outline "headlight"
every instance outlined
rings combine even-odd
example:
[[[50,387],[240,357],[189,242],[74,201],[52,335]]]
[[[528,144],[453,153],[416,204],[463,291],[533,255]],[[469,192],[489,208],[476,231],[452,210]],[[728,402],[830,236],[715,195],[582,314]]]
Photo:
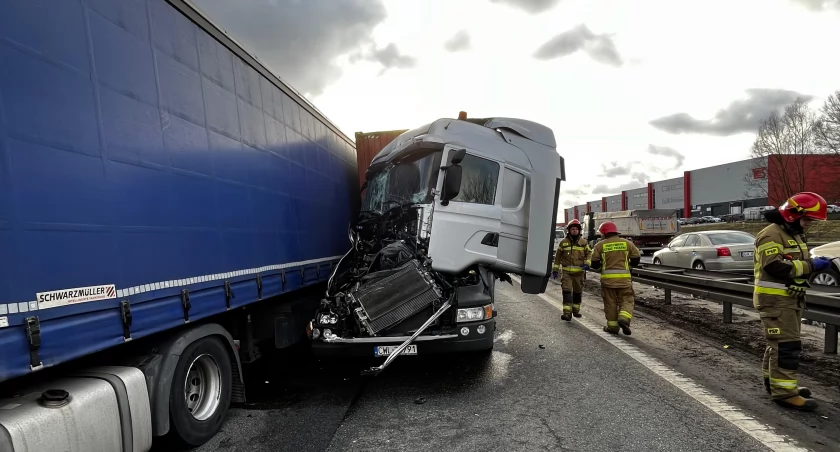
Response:
[[[323,325],[331,325],[337,323],[338,319],[339,318],[335,315],[331,313],[323,313],[319,315],[318,320],[318,324]]]
[[[457,309],[457,322],[468,322],[484,320],[492,318],[492,305],[486,305],[482,307]]]

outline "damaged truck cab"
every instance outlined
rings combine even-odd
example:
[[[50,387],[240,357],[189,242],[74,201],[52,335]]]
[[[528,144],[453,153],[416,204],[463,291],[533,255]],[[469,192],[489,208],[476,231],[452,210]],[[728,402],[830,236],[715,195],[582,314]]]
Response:
[[[325,297],[307,329],[315,355],[327,355],[388,357],[383,365],[370,370],[375,373],[387,366],[397,355],[490,350],[494,344],[495,317],[494,290],[496,279],[510,282],[509,273],[520,275],[522,292],[533,294],[545,292],[550,272],[560,184],[564,177],[563,159],[558,155],[552,130],[528,120],[506,118],[468,119],[461,115],[461,119],[442,119],[400,134],[374,157],[364,177],[362,208],[348,232],[351,248],[331,273]]]

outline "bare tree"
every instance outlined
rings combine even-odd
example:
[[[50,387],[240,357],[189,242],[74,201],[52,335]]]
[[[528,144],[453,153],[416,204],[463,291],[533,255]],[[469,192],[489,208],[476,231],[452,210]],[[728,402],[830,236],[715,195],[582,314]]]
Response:
[[[820,110],[820,116],[815,125],[815,141],[820,153],[830,157],[824,160],[824,164],[819,167],[818,176],[825,179],[825,189],[823,194],[829,202],[837,202],[840,198],[840,177],[836,177],[840,172],[840,89],[827,98]]]
[[[808,167],[806,163],[808,156],[818,153],[816,142],[816,116],[804,99],[799,98],[786,108],[782,115],[775,111],[761,123],[756,139],[751,150],[751,155],[755,160],[753,174],[747,176],[748,187],[766,193],[771,203],[775,204],[790,195],[805,189]],[[766,179],[754,177],[758,173]]]
[[[820,111],[820,116],[815,125],[815,143],[822,153],[836,155],[840,155],[840,89],[827,98]]]
[[[470,172],[462,183],[462,187],[457,200],[482,204],[493,204],[495,196],[496,186],[495,178],[490,174],[483,174],[479,172]]]

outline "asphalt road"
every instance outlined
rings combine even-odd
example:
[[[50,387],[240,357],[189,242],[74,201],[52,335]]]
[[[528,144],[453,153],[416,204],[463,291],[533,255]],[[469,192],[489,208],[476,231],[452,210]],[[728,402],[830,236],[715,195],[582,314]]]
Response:
[[[578,322],[566,323],[559,318],[559,311],[539,297],[522,294],[518,288],[502,284],[497,289],[498,330],[495,348],[491,356],[421,356],[402,357],[378,377],[358,377],[359,366],[340,363],[330,366],[317,363],[303,350],[275,354],[259,365],[246,368],[249,404],[233,407],[222,432],[199,451],[348,451],[379,450],[412,451],[511,450],[734,451],[767,450],[764,446]]]

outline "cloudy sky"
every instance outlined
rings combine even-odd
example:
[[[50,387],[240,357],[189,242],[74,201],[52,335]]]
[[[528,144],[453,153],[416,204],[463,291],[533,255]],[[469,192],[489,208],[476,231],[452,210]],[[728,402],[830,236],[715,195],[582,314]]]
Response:
[[[568,172],[560,202],[566,207],[678,175],[685,171],[747,158],[759,121],[802,95],[818,107],[826,96],[840,88],[835,48],[840,39],[840,0],[272,0],[192,0],[281,77],[308,98],[352,139],[353,133],[412,128],[442,117],[455,117],[461,109],[476,117],[505,116],[532,119],[553,129]]]

